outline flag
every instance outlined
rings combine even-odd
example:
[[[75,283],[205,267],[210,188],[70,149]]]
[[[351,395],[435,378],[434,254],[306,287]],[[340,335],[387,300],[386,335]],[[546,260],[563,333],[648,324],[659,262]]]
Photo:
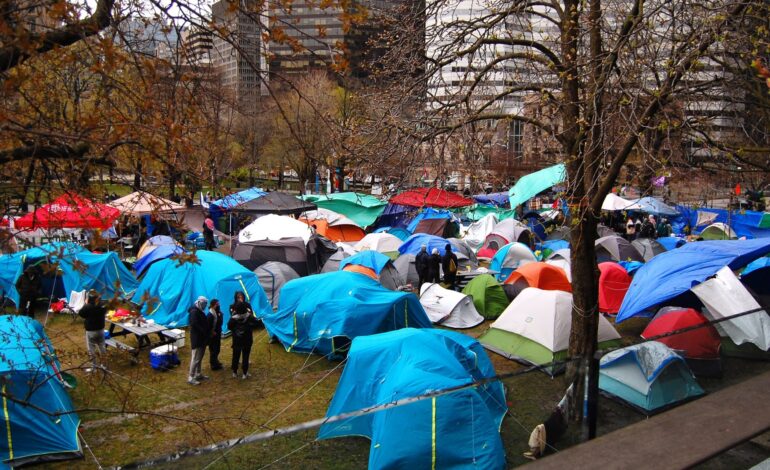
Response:
[[[665,184],[666,178],[665,176],[661,176],[659,177],[653,177],[651,180],[653,186],[658,187],[663,187]]]
[[[696,227],[698,226],[709,225],[715,222],[720,214],[712,212],[697,210],[697,216]]]
[[[736,196],[740,196],[741,192],[741,187],[739,182],[735,187],[735,192]]]

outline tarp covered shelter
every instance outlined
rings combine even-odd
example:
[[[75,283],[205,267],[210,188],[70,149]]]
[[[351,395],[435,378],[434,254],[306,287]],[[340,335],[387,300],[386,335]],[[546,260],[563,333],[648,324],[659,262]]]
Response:
[[[476,203],[471,199],[465,198],[453,192],[448,191],[433,187],[428,188],[416,188],[402,192],[390,198],[389,203],[403,206],[416,207],[455,208],[469,206]]]
[[[3,468],[15,468],[27,464],[41,463],[83,457],[78,435],[79,418],[67,393],[59,362],[54,349],[41,324],[34,319],[24,316],[1,315],[0,320],[0,376],[2,380],[3,412],[0,416],[0,425],[6,437],[0,440],[0,459],[3,463]]]
[[[91,200],[75,194],[65,193],[51,202],[40,207],[34,211],[16,219],[14,223],[17,229],[55,229],[72,228],[104,230],[112,226],[113,222],[119,217],[120,211],[113,207],[95,202]]]
[[[720,222],[716,222],[705,228],[699,235],[699,237],[705,240],[725,240],[738,239],[737,235],[729,225]]]
[[[482,274],[472,279],[465,287],[462,292],[463,294],[470,295],[478,312],[487,319],[493,319],[498,317],[505,309],[508,306],[509,302],[504,290],[494,277],[488,274]]]
[[[655,240],[667,251],[669,251],[680,247],[687,243],[686,239],[678,237],[672,236],[667,237],[660,237]]]
[[[232,208],[233,211],[246,214],[257,217],[269,214],[298,216],[303,212],[315,209],[317,207],[314,203],[302,200],[290,194],[278,191],[274,191],[240,204]]]
[[[548,291],[535,288],[526,288],[516,297],[495,322],[490,325],[490,329],[479,338],[484,347],[508,358],[536,365],[543,365],[566,358],[572,321],[572,294],[557,290]],[[608,347],[621,337],[603,316],[598,316],[598,349]],[[544,370],[552,375],[562,372],[565,367],[562,363],[548,367]]]
[[[500,435],[500,427],[507,410],[504,390],[500,381],[490,381],[479,386],[362,416],[322,425],[317,438],[324,439],[346,436],[364,436],[371,440],[368,469],[396,468],[475,468],[497,470],[505,468],[505,451]],[[470,383],[494,376],[495,372],[491,361],[476,340],[454,331],[408,329],[356,338],[353,342],[345,367],[326,415],[333,416],[388,403]]]
[[[382,253],[389,253],[398,252],[402,244],[402,240],[395,236],[387,233],[371,233],[366,235],[363,239],[356,243],[354,247],[357,251],[372,250]]]
[[[507,191],[503,192],[500,192],[484,194],[478,194],[473,196],[473,198],[477,203],[482,204],[489,204],[501,207],[507,206],[509,203],[509,196]]]
[[[265,313],[262,319],[270,335],[277,338],[289,352],[316,353],[330,357],[337,357],[345,354],[354,338],[408,327],[431,328],[431,323],[414,294],[388,290],[371,278],[355,273],[338,271],[296,279],[287,283],[282,290],[277,313]]]
[[[484,318],[476,310],[472,297],[466,294],[444,288],[438,283],[424,283],[420,290],[420,302],[429,318],[434,323],[440,324],[445,327],[462,329],[475,327],[483,322]]]
[[[567,177],[566,168],[565,164],[558,164],[521,177],[509,191],[509,202],[512,209],[524,203],[541,192],[565,181]]]
[[[509,243],[518,242],[528,246],[530,245],[532,238],[532,234],[529,227],[514,219],[507,219],[498,223],[494,228],[491,233],[488,234],[478,255],[484,257],[492,257],[500,248]]]
[[[595,243],[597,262],[614,261],[644,261],[643,257],[633,245],[625,239],[614,234],[598,238]]]
[[[320,208],[328,209],[345,216],[352,220],[360,227],[365,228],[373,224],[383,211],[387,203],[378,199],[371,195],[349,192],[343,192],[339,193],[332,193],[324,195],[308,195],[302,196],[303,200],[309,201],[314,203]]]
[[[490,270],[500,273],[497,276],[498,280],[502,280],[507,279],[511,272],[524,264],[537,262],[537,258],[528,246],[518,242],[514,242],[504,246],[497,251],[490,262]]]
[[[405,283],[388,256],[372,250],[365,250],[344,259],[339,265],[340,270],[356,272],[366,275],[378,281],[385,287],[392,290],[396,290]]]
[[[726,266],[732,269],[737,269],[770,252],[770,239],[754,239],[755,240],[709,241],[689,243],[679,248],[658,255],[637,271],[619,312],[616,321],[620,322],[628,318],[642,314],[648,309],[652,308],[689,290],[694,286],[704,281]]]
[[[523,265],[513,271],[510,275],[504,282],[506,284],[518,284],[522,285],[522,289],[526,287],[534,287],[545,290],[560,290],[566,292],[572,292],[570,281],[567,278],[565,273],[561,268],[542,262],[535,262]]]
[[[214,211],[219,210],[220,212],[234,209],[243,204],[266,195],[268,193],[259,188],[253,187],[226,196],[218,200],[212,201],[210,204],[210,210]]]
[[[398,250],[401,255],[406,254],[411,254],[416,255],[420,252],[422,244],[426,245],[427,252],[430,254],[433,249],[437,249],[440,255],[444,255],[446,244],[452,245],[451,244],[447,239],[429,234],[419,233],[411,236],[400,246]],[[452,252],[458,251],[453,245]]]
[[[137,191],[112,201],[106,205],[116,208],[123,214],[139,216],[155,213],[180,212],[186,209],[183,205],[161,197],[155,196],[149,193],[142,191]]]
[[[683,358],[678,355],[665,345],[656,341],[650,341],[613,351],[603,356],[600,362],[599,388],[602,392],[618,399],[647,415],[660,411],[682,402],[705,394],[696,381]]]
[[[660,338],[654,340],[664,344],[685,358],[691,370],[698,376],[710,376],[719,375],[721,368],[720,352],[721,340],[719,333],[713,325],[708,325],[709,320],[701,313],[691,308],[665,307],[658,312],[655,317],[647,326],[641,334],[642,338],[647,339],[687,328],[701,327],[692,330]]]
[[[188,261],[181,264],[174,260],[167,259],[156,262],[148,270],[134,294],[133,301],[137,303],[143,303],[143,315],[159,324],[170,327],[183,327],[188,325],[189,319],[188,310],[199,296],[203,295],[210,300],[216,298],[221,302],[225,325],[230,317],[229,308],[236,292],[243,292],[257,315],[263,314],[272,309],[255,273],[247,269],[231,258],[218,252],[202,250],[196,252],[197,261]]]
[[[445,209],[436,209],[429,207],[421,210],[415,215],[406,227],[407,230],[413,233],[418,233],[416,230],[419,224],[424,221],[438,220],[441,221],[455,221],[456,219],[453,212]],[[433,233],[431,232],[421,231],[419,233]],[[439,233],[438,236],[444,236]]]
[[[597,265],[600,271],[599,282],[599,311],[603,313],[613,314],[617,313],[628,290],[632,281],[626,270],[620,264],[612,262],[604,262]]]
[[[625,199],[613,193],[608,193],[604,200],[602,204],[601,209],[607,211],[619,211],[634,210],[638,210],[642,207],[640,205],[630,200]]]
[[[266,295],[271,308],[275,309],[279,301],[281,288],[288,282],[300,277],[289,265],[275,261],[271,261],[263,264],[254,270],[261,286]]]
[[[495,214],[489,214],[470,225],[464,235],[463,238],[473,249],[478,250],[483,244],[486,238],[494,229],[498,222],[497,218]]]
[[[631,242],[632,246],[642,255],[644,261],[646,262],[650,260],[655,256],[666,251],[666,248],[660,243],[654,239],[648,238],[638,238]]]
[[[686,226],[690,227],[693,233],[697,233],[701,229],[715,222],[729,224],[737,237],[758,238],[770,237],[770,226],[768,222],[770,218],[766,212],[743,210],[731,210],[711,208],[693,208],[680,205],[675,208],[682,214],[670,220],[675,233],[682,234]]]

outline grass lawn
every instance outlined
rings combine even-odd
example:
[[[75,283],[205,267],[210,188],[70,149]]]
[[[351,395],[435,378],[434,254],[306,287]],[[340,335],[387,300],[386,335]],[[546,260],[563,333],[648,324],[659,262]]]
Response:
[[[162,455],[324,416],[344,364],[319,357],[286,352],[280,344],[268,344],[265,332],[257,332],[251,358],[251,379],[232,379],[229,370],[210,372],[205,358],[203,373],[212,377],[197,387],[186,384],[189,344],[180,350],[181,367],[168,373],[151,370],[146,353],[140,357],[140,363],[132,366],[127,355],[113,351],[109,358],[110,373],[86,374],[79,369],[72,372],[78,379],[78,386],[71,393],[76,408],[87,410],[80,413],[83,437],[102,466],[113,466]],[[254,468],[274,464],[290,468],[366,468],[370,442],[364,438],[346,438],[323,441],[314,441],[317,430],[313,430],[237,447],[226,454],[215,452],[167,464],[165,468]],[[545,419],[564,393],[563,379],[536,372],[505,380],[509,413],[502,425],[502,436],[510,466],[527,463],[523,456],[531,429]],[[82,323],[67,316],[49,317],[46,328],[64,368],[76,368],[87,363]],[[770,369],[769,363],[729,360],[725,363],[725,375],[722,379],[699,381],[709,392]],[[645,418],[626,407],[602,397],[600,401],[599,432],[603,434]],[[86,451],[84,460],[48,464],[53,468],[95,468],[94,458]],[[498,373],[514,371],[523,366],[493,354],[489,354]],[[642,330],[646,321],[631,320],[620,325],[621,334],[630,338]],[[579,430],[573,429],[557,447],[564,448],[578,441]],[[231,355],[230,339],[224,339],[221,361],[228,366]],[[486,323],[464,333],[477,337],[488,327]],[[134,416],[123,412],[140,412]]]

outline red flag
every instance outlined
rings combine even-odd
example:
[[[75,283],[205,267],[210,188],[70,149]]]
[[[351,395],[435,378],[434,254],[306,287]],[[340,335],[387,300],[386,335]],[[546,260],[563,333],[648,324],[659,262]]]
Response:
[[[735,194],[738,196],[740,196],[741,192],[741,187],[739,182],[735,187]]]

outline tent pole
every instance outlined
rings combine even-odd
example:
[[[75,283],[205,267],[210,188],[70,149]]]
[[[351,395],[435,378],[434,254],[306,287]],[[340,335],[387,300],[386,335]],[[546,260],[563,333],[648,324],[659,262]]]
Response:
[[[586,373],[585,379],[586,381],[585,388],[586,392],[584,407],[584,440],[591,440],[596,437],[598,408],[599,382],[599,369],[601,352],[597,351],[593,357],[583,360],[588,364],[584,364]]]

